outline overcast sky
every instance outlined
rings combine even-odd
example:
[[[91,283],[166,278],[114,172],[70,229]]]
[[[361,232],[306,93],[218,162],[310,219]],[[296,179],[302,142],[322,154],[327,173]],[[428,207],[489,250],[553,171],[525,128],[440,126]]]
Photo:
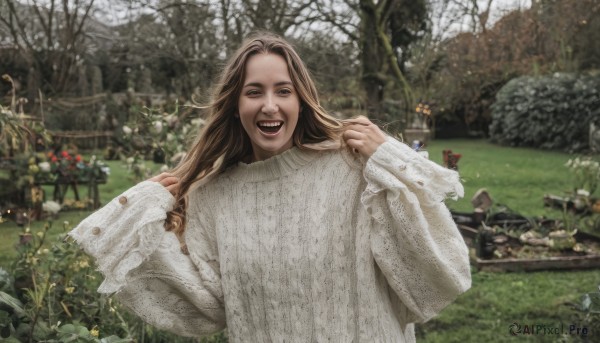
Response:
[[[531,5],[531,0],[493,0],[492,7],[492,14],[499,17],[494,19],[498,20],[497,19],[502,16],[502,13],[516,9],[521,8],[521,9],[525,8],[529,8]],[[478,0],[478,2],[485,6],[488,0]]]
[[[140,10],[128,8],[127,1],[105,0],[95,0],[96,8],[103,14],[104,20],[109,24],[115,24],[124,22],[133,15],[134,17]],[[540,1],[538,0],[492,0],[492,4],[488,24],[489,27],[505,14],[516,9],[523,9],[531,7],[531,1]],[[443,30],[442,36],[450,37],[455,35],[460,31],[469,30],[470,21],[468,17],[462,18],[461,22],[457,23],[450,27],[444,21],[457,21],[450,18],[453,16],[452,9],[442,14],[444,18],[437,22],[434,21],[434,32],[437,30]],[[484,10],[489,0],[477,0],[480,11]],[[471,3],[472,0],[455,0],[465,5]],[[212,4],[218,4],[218,0],[203,0]],[[18,0],[23,3],[30,3],[32,0]],[[48,0],[38,0],[38,3],[43,3]],[[150,2],[153,0],[145,0]]]
[[[434,33],[441,33],[443,37],[447,38],[455,35],[461,31],[466,31],[470,29],[471,22],[470,17],[464,15],[464,10],[460,11],[459,6],[452,6],[443,13],[442,12],[440,20],[434,20]],[[531,6],[531,0],[492,0],[489,19],[486,26],[489,28],[499,19],[509,12],[519,9],[525,9]],[[477,0],[480,12],[486,9],[489,0]],[[470,4],[472,0],[458,0],[465,4]],[[434,18],[439,18],[440,13],[435,13]],[[455,17],[460,14],[461,19],[459,22]],[[454,24],[451,25],[447,24],[450,22]],[[442,29],[442,33],[438,31]]]

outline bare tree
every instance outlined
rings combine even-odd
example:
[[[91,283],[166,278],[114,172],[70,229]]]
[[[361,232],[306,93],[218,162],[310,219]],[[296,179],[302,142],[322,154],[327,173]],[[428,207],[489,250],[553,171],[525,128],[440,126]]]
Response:
[[[297,25],[306,20],[305,12],[316,0],[303,0],[299,1],[283,0],[241,0],[242,6],[250,25],[251,30],[269,30],[283,36],[291,26]]]
[[[38,86],[51,93],[61,93],[71,91],[77,83],[78,75],[77,67],[82,65],[86,56],[86,26],[92,14],[94,0],[50,0],[46,1],[28,0],[23,3],[13,0],[3,0],[4,4],[0,16],[0,24],[9,35],[12,42],[30,69],[30,93],[36,94]]]
[[[123,33],[127,46],[122,47],[123,63],[135,65],[143,64],[147,67],[152,65],[155,70],[153,78],[163,80],[163,87],[168,91],[187,97],[198,90],[204,91],[209,87],[219,65],[242,41],[249,33],[259,30],[268,30],[282,35],[300,25],[316,17],[311,15],[310,7],[314,0],[297,1],[289,0],[220,0],[216,2],[172,0],[122,0],[131,5],[135,14],[130,21],[123,26]],[[163,73],[157,77],[156,72]]]

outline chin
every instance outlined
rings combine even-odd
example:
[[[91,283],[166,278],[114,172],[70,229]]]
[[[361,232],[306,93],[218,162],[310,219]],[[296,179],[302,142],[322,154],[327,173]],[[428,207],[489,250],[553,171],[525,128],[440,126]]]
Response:
[[[280,143],[260,144],[258,146],[260,149],[266,152],[275,153],[282,152],[292,147],[294,145],[288,146],[287,146],[286,142],[282,142]]]
[[[291,137],[285,140],[270,141],[266,141],[262,139],[253,140],[252,144],[256,154],[257,153],[260,155],[268,155],[262,157],[266,158],[271,157],[276,155],[282,153],[290,148],[294,145]]]

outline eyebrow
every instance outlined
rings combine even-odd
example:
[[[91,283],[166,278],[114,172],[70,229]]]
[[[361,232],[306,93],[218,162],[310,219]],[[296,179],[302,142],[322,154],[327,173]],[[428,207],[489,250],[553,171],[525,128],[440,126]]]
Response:
[[[252,83],[245,84],[243,88],[250,87],[263,87],[263,85],[261,83],[257,82],[250,82]],[[294,84],[290,81],[282,81],[275,83],[275,85],[276,87],[284,85],[292,85]]]

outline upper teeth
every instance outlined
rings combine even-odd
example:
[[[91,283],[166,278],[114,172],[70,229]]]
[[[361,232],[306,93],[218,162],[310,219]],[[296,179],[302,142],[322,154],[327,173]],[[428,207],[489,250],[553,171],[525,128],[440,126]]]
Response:
[[[265,123],[267,122],[263,122],[261,123],[257,123],[261,126],[269,127],[273,127],[278,126],[282,124],[281,122],[273,122]]]

